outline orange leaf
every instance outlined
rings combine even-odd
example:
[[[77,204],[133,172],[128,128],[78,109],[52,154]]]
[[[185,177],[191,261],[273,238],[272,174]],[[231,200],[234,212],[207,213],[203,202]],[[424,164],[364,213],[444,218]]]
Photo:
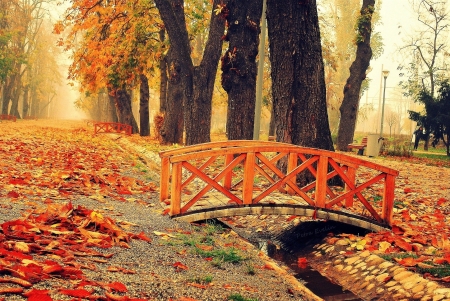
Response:
[[[195,299],[188,297],[181,297],[176,301],[197,301],[199,300]]]
[[[411,257],[406,257],[408,258],[397,259],[399,258],[394,258],[394,260],[398,262],[400,264],[407,267],[412,267],[417,265],[417,263],[415,259]]]
[[[395,244],[401,249],[405,251],[409,251],[408,252],[412,251],[412,245],[402,239],[401,240],[400,238],[395,240]]]
[[[172,265],[177,269],[185,270],[189,270],[187,269],[189,268],[180,262],[176,262]]]
[[[105,285],[108,287],[118,292],[127,292],[127,290],[126,286],[122,283],[118,282],[112,282],[112,283]]]
[[[134,235],[133,238],[135,238],[145,241],[150,242],[152,241],[150,237],[149,239],[148,235],[147,237],[146,234],[143,232],[139,233],[138,235]]]

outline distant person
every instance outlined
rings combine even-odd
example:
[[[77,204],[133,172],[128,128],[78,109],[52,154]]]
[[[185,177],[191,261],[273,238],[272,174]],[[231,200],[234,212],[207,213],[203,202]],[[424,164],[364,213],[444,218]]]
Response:
[[[414,150],[417,150],[419,142],[423,134],[423,128],[422,126],[418,128],[414,133]]]

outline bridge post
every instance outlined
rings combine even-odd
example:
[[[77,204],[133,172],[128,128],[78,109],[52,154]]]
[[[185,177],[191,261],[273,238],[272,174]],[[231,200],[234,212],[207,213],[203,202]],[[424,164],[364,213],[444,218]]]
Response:
[[[289,153],[288,157],[287,168],[287,174],[289,173],[297,167],[298,161],[298,157],[297,153]],[[295,193],[295,191],[288,185],[286,185],[286,190],[290,195],[294,195]],[[291,180],[289,180],[292,184],[296,185],[296,177],[295,177]]]
[[[317,167],[316,183],[315,194],[315,202],[317,207],[321,208],[325,208],[326,200],[327,175],[328,173],[328,157],[320,155]]]
[[[242,197],[244,205],[248,204],[252,204],[253,194],[253,190],[255,163],[255,153],[253,152],[248,152],[245,161],[244,169],[243,190],[243,195]]]
[[[180,213],[181,211],[181,193],[182,171],[182,162],[178,162],[173,164],[172,169],[171,195],[171,200],[170,215],[175,215]]]
[[[162,202],[168,199],[169,197],[169,181],[170,165],[170,161],[168,157],[163,157],[161,160],[161,164],[160,183],[160,201]]]
[[[395,180],[395,176],[388,174],[386,174],[385,182],[383,199],[383,203],[381,217],[383,221],[390,225],[391,225],[392,220],[393,216],[394,200]]]
[[[223,183],[223,187],[228,190],[232,189],[231,188],[232,180],[232,171],[229,171],[224,177]],[[226,167],[233,161],[234,157],[234,155],[232,154],[227,154],[225,157],[225,167]]]

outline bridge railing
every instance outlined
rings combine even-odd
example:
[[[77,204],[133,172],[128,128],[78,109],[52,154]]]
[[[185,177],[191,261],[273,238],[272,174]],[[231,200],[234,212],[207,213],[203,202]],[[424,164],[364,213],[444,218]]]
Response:
[[[221,206],[234,206],[239,207],[276,204],[303,205],[330,210],[348,210],[372,219],[378,223],[391,225],[394,201],[395,179],[399,171],[344,154],[324,150],[308,148],[283,143],[264,141],[241,141],[214,142],[190,146],[160,153],[161,163],[160,200],[170,204],[170,215],[175,217],[208,207],[212,210]],[[274,198],[274,193],[280,193],[286,196],[287,201]],[[332,183],[343,183],[344,187],[337,185]]]
[[[129,125],[119,123],[107,122],[94,122],[94,132],[95,134],[100,133],[123,133],[127,135],[131,135],[132,133],[132,127]]]

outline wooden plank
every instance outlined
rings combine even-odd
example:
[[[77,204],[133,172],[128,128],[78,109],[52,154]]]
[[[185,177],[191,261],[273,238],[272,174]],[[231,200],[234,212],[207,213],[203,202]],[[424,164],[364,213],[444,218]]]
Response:
[[[395,177],[390,175],[387,175],[385,181],[384,191],[383,195],[382,218],[387,224],[391,224],[393,217],[394,198],[395,186]]]
[[[172,165],[172,171],[171,192],[171,200],[170,215],[176,215],[180,213],[181,203],[181,191],[182,169],[182,163],[180,162],[181,163],[176,163]]]
[[[326,198],[327,177],[328,169],[328,158],[324,156],[320,156],[319,161],[317,167],[316,186],[315,195],[315,202],[317,206],[321,208],[325,208]]]
[[[231,189],[232,181],[232,177],[233,173],[231,169],[230,171],[226,173],[224,178],[223,183],[224,188],[228,189],[229,190]],[[234,156],[233,154],[229,154],[225,156],[225,168],[230,165],[233,160]]]
[[[161,159],[160,183],[160,201],[162,202],[169,198],[169,187],[170,169],[170,165],[169,158],[166,157]]]
[[[244,167],[244,180],[243,184],[242,197],[244,205],[247,204],[252,204],[253,194],[253,187],[255,171],[255,153],[253,152],[249,152],[246,157]]]
[[[298,161],[298,157],[296,153],[290,153],[288,156],[287,169],[287,173],[289,173],[297,167]],[[296,186],[296,179],[295,177],[291,180],[290,181],[292,185],[288,185],[286,189],[288,193],[292,195],[296,193],[294,191],[292,188],[293,185]]]

